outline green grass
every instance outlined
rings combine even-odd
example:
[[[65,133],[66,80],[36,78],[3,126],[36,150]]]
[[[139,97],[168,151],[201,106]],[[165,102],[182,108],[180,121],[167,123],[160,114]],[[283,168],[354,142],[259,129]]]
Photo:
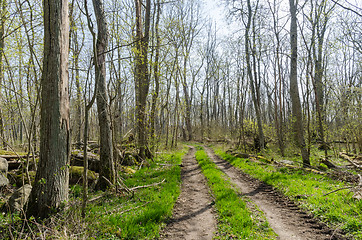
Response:
[[[52,230],[48,238],[53,239],[73,238],[98,239],[151,239],[158,238],[161,229],[165,224],[165,220],[172,215],[172,210],[175,203],[180,192],[180,177],[181,169],[179,165],[186,150],[185,148],[174,153],[163,154],[150,163],[150,167],[145,167],[133,174],[122,173],[121,177],[126,185],[130,188],[160,182],[164,179],[166,181],[159,185],[136,190],[133,196],[128,194],[118,195],[112,193],[108,193],[101,198],[87,205],[86,212],[86,216],[84,220],[80,217],[81,187],[76,185],[71,188],[70,208],[55,219],[53,226],[49,226]],[[5,216],[0,216],[0,228],[6,231],[3,226],[12,222],[10,214]],[[19,217],[12,226],[20,225],[13,229],[15,235],[19,234],[22,220]],[[89,199],[101,196],[103,192],[90,193]],[[30,225],[36,233],[37,227],[30,224]],[[2,236],[0,231],[0,239],[6,239],[6,235]],[[165,166],[163,163],[170,164]]]
[[[334,228],[338,228],[344,230],[347,235],[356,239],[362,239],[362,202],[352,198],[353,193],[349,193],[349,190],[342,190],[325,196],[323,195],[337,189],[348,186],[340,181],[332,180],[326,176],[304,171],[300,169],[296,170],[285,168],[277,168],[271,165],[262,165],[247,159],[238,158],[226,153],[220,149],[214,149],[217,154],[238,168],[254,177],[272,185],[283,192],[288,197],[299,203],[300,206],[310,212],[314,215]]]
[[[214,238],[219,239],[275,239],[276,237],[275,233],[270,229],[268,224],[260,212],[258,213],[249,210],[247,204],[248,199],[243,199],[228,180],[227,180],[225,175],[218,169],[214,163],[210,161],[206,153],[200,148],[196,153],[196,158],[205,176],[207,177],[209,185],[215,198],[215,203],[218,214],[218,235]]]

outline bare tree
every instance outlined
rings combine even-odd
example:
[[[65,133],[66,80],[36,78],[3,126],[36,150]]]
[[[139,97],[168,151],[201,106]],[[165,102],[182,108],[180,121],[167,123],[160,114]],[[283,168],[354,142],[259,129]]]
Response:
[[[149,90],[150,80],[149,76],[148,61],[149,34],[150,30],[150,21],[151,1],[147,0],[145,5],[142,0],[135,0],[136,14],[136,33],[135,40],[136,44],[135,53],[135,84],[136,104],[137,138],[138,139],[139,155],[143,160],[147,157],[146,151],[147,149],[146,110],[147,98]],[[143,14],[142,7],[145,6],[145,15],[143,20]]]
[[[108,96],[106,80],[106,55],[108,40],[108,35],[106,19],[102,0],[93,0],[93,5],[96,18],[98,31],[95,46],[93,47],[94,51],[95,76],[97,89],[96,96],[100,134],[100,158],[101,162],[100,177],[97,187],[100,189],[105,190],[109,184],[108,181],[114,184],[115,178],[115,171],[113,159],[113,149],[112,136],[111,123],[108,104]]]
[[[154,74],[155,88],[152,97],[152,102],[150,118],[150,135],[152,140],[153,148],[154,148],[156,136],[155,135],[155,122],[158,98],[160,89],[160,64],[159,60],[160,56],[161,38],[159,32],[159,26],[161,11],[161,7],[160,0],[157,0],[157,3],[155,4],[156,12],[155,34],[156,42],[155,51],[154,70]]]
[[[40,158],[34,186],[30,196],[28,207],[28,214],[34,216],[42,218],[47,217],[56,210],[60,209],[68,198],[69,172],[68,168],[70,151],[70,136],[68,82],[69,27],[68,10],[68,0],[44,0],[43,4],[44,14],[44,49],[43,72],[41,83],[42,87],[41,116]]]
[[[260,103],[261,105],[260,94],[260,90],[258,86],[257,79],[256,66],[255,61],[256,53],[253,47],[252,53],[254,65],[254,75],[252,72],[252,66],[250,56],[251,55],[250,50],[250,46],[255,46],[255,24],[254,20],[256,12],[258,7],[256,5],[254,12],[253,12],[250,0],[247,0],[247,6],[248,12],[247,17],[248,17],[246,26],[245,31],[245,51],[246,55],[247,73],[251,89],[251,92],[255,110],[257,120],[258,128],[258,144],[260,149],[264,149],[265,144],[263,128],[262,125],[261,110]],[[253,43],[250,42],[249,32],[252,26],[253,33]],[[253,24],[252,22],[253,19]]]
[[[5,43],[5,38],[4,34],[5,30],[5,22],[7,17],[6,14],[6,4],[7,6],[6,0],[0,0],[0,86],[3,82],[3,75],[4,77],[3,68],[3,59]],[[2,108],[0,105],[0,135],[2,139],[1,141],[2,143],[2,147],[6,147],[5,135],[4,126],[3,115]]]
[[[294,127],[295,140],[298,146],[301,150],[302,157],[304,166],[309,166],[310,164],[309,155],[305,145],[304,134],[303,122],[303,118],[300,100],[299,95],[298,78],[297,71],[297,48],[298,50],[297,43],[297,15],[296,17],[297,9],[297,0],[289,0],[290,8],[291,19],[290,34],[291,54],[290,85],[290,92],[292,103],[292,112]]]

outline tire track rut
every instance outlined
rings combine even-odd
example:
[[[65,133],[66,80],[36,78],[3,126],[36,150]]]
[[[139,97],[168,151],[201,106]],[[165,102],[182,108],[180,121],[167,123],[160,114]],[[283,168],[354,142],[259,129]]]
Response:
[[[204,147],[205,151],[209,157],[217,166],[221,170],[227,175],[232,183],[240,190],[243,195],[248,197],[263,212],[270,226],[275,232],[279,236],[278,239],[285,240],[327,240],[348,239],[339,233],[335,232],[329,228],[323,223],[316,220],[311,216],[302,210],[293,202],[288,199],[269,185],[266,184],[237,169],[228,162],[216,156],[211,148]]]
[[[196,151],[194,147],[190,147],[190,149],[183,159],[181,174],[181,178],[182,182],[180,195],[175,205],[172,217],[161,234],[161,239],[165,239],[174,240],[178,239],[193,240],[211,240],[216,229],[216,221],[215,212],[213,207],[214,203],[212,198],[210,195],[209,190],[205,176],[202,173],[195,158],[195,153]]]

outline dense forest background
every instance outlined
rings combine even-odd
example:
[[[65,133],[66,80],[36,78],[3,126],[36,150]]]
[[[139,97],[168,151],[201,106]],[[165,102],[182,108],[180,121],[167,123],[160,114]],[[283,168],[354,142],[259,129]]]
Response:
[[[290,71],[289,5],[281,1],[235,1],[223,2],[226,7],[225,13],[233,31],[219,36],[217,23],[205,17],[203,2],[190,0],[167,2],[161,0],[150,3],[149,41],[147,52],[147,75],[145,93],[146,122],[147,140],[151,146],[164,145],[174,147],[180,139],[187,140],[221,139],[239,140],[240,146],[246,143],[244,136],[257,137],[258,150],[268,142],[277,143],[281,152],[291,144],[292,112],[289,77]],[[361,151],[362,146],[361,109],[361,22],[360,7],[347,2],[339,1],[300,1],[298,8],[298,62],[298,89],[300,96],[306,143],[308,150],[313,142],[328,143],[334,142],[349,143],[350,150]],[[19,147],[34,151],[38,150],[39,126],[40,81],[42,69],[43,35],[42,1],[2,1],[1,16],[1,48],[0,63],[1,96],[0,127],[3,147]],[[106,53],[107,105],[112,122],[113,137],[118,142],[131,133],[137,134],[137,124],[135,84],[135,56],[137,52],[135,44],[136,18],[134,1],[111,1],[104,1],[104,8],[108,31],[108,45]],[[74,1],[70,3],[70,40],[69,63],[72,139],[74,143],[81,142],[83,137],[85,104],[91,99],[94,88],[94,73],[92,41],[93,37],[88,25],[95,28],[96,23],[93,9],[90,5],[88,16],[84,9],[84,1]],[[95,104],[90,110],[89,139],[98,140],[99,132]],[[145,9],[141,9],[143,19]]]

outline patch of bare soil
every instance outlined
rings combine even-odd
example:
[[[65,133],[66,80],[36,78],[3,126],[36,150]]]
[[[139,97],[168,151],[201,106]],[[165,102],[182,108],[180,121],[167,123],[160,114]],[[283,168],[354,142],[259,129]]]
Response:
[[[211,149],[205,147],[205,150],[212,161],[229,177],[230,181],[236,185],[244,196],[247,196],[264,214],[270,226],[279,237],[277,239],[286,240],[318,240],[347,239],[341,234],[328,228],[325,224],[315,219],[309,214],[300,209],[295,203],[289,200],[279,192],[273,189],[272,186],[266,184],[235,168],[231,164],[215,155]]]
[[[161,239],[168,239],[173,240],[177,239],[194,240],[201,240],[212,239],[213,235],[216,230],[216,221],[215,212],[213,208],[214,203],[209,191],[206,180],[195,158],[195,153],[196,151],[194,147],[190,147],[189,151],[184,158],[183,161],[181,173],[182,183],[180,195],[175,205],[173,216],[161,234]]]

